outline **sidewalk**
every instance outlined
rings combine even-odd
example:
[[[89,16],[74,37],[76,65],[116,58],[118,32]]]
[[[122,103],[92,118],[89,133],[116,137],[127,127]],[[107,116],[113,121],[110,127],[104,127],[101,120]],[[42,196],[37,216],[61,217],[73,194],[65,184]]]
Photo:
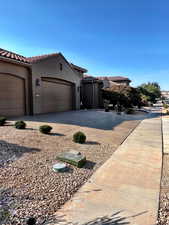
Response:
[[[96,172],[84,186],[75,194],[73,198],[69,201],[56,213],[58,220],[62,222],[56,224],[77,224],[81,225],[90,224],[105,224],[120,225],[124,224],[139,225],[155,225],[157,218],[159,202],[160,183],[162,159],[162,146],[161,123],[161,117],[144,119],[140,124],[126,140],[116,151],[108,161],[102,166]]]
[[[164,149],[163,147],[164,153],[165,154],[169,154],[169,131],[168,133],[169,127],[169,117],[168,115],[164,115],[163,117],[162,115],[162,119],[163,133],[163,141]]]

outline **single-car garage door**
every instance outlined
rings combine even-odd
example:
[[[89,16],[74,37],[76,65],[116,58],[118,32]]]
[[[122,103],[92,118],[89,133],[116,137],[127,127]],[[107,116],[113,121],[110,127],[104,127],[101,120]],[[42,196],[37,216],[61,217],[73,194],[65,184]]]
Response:
[[[73,98],[73,88],[72,84],[67,82],[55,79],[49,78],[43,78],[42,81],[42,111],[43,113],[54,112],[60,112],[72,110],[73,102],[72,104]]]
[[[24,80],[20,78],[11,75],[5,74],[0,74],[0,117],[1,115],[6,116],[20,116],[25,114],[25,104],[24,85]]]

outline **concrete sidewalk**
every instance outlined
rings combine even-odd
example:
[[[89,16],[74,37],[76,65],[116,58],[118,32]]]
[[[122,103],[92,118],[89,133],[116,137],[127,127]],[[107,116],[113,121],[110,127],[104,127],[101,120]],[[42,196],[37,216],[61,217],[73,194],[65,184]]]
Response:
[[[163,115],[162,118],[163,133],[163,147],[164,145],[163,151],[164,149],[164,154],[169,154],[169,131],[168,133],[169,127],[169,116],[167,115]]]
[[[84,186],[75,194],[73,198],[64,205],[56,214],[59,222],[56,224],[78,224],[82,225],[89,224],[116,224],[123,225],[121,224],[142,225],[155,225],[156,223],[158,211],[161,172],[162,158],[162,146],[161,123],[161,117],[144,119],[140,124],[118,149],[106,163],[96,171],[96,172]]]

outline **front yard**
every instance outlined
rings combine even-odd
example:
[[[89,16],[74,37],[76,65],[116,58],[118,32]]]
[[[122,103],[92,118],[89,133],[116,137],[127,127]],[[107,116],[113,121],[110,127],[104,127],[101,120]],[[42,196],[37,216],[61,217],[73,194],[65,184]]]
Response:
[[[0,214],[4,209],[4,213],[8,220],[7,224],[14,224],[16,225],[23,224],[26,218],[32,216],[38,219],[38,224],[44,224],[45,221],[54,220],[53,215],[61,205],[63,205],[92,174],[92,173],[106,161],[129,134],[146,115],[132,115],[123,117],[121,116],[116,116],[110,113],[92,111],[90,112],[73,112],[61,114],[55,114],[24,118],[28,126],[26,130],[18,130],[13,127],[14,121],[10,121],[7,125],[0,127],[1,140],[0,138],[0,167],[1,171],[0,176]],[[87,156],[87,162],[84,168],[77,168],[68,164],[69,170],[64,173],[57,173],[52,170],[52,166],[57,162],[56,157],[58,153],[74,149]],[[87,137],[87,141],[84,145],[73,143],[72,138],[73,134],[79,130],[84,132]],[[48,135],[42,134],[37,130],[39,126],[47,123],[53,127],[52,134]],[[107,122],[107,130],[105,125]]]

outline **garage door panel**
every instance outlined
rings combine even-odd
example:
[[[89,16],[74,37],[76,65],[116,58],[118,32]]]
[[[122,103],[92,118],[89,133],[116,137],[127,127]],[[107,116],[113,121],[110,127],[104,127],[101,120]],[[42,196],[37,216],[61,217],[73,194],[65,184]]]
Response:
[[[69,84],[53,82],[43,81],[42,84],[43,86],[42,91],[43,89],[42,104],[42,109],[43,113],[52,112],[56,112],[67,111],[72,110],[72,85]]]
[[[9,116],[19,116],[24,115],[25,111],[24,84],[24,80],[17,77],[5,74],[0,74],[0,115]]]

